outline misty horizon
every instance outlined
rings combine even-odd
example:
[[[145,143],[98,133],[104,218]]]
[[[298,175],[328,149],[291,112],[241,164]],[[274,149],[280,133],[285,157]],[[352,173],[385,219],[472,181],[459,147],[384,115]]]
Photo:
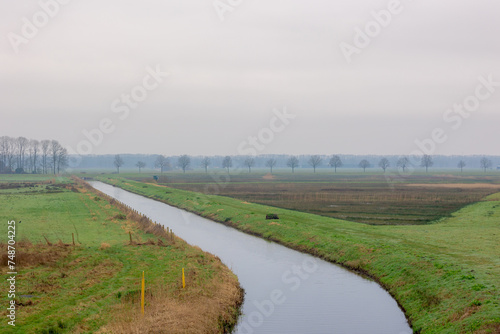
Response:
[[[172,155],[319,154],[352,154],[411,155],[417,151],[433,155],[498,155],[498,132],[500,99],[499,44],[491,42],[490,33],[500,30],[500,24],[495,15],[500,9],[499,3],[459,1],[368,1],[334,2],[319,0],[309,3],[300,1],[244,2],[222,8],[203,1],[158,3],[154,1],[71,2],[55,0],[0,4],[2,21],[0,51],[2,117],[0,136],[56,139],[72,154],[113,154],[123,152]]]

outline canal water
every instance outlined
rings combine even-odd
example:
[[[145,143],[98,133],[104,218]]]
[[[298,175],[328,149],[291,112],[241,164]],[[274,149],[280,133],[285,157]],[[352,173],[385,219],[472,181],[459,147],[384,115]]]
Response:
[[[155,221],[171,228],[175,234],[189,243],[217,256],[237,275],[241,285],[245,290],[245,301],[242,308],[243,314],[234,333],[241,334],[257,333],[276,334],[284,333],[289,334],[412,334],[411,330],[404,315],[393,298],[376,283],[361,277],[340,267],[314,257],[256,237],[165,204],[101,182],[91,181],[92,186],[148,216]]]

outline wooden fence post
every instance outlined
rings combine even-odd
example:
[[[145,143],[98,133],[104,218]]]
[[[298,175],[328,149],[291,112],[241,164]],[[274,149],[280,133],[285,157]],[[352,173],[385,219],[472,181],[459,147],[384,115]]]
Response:
[[[142,277],[141,292],[141,313],[144,317],[144,301],[145,287],[145,283],[144,270],[143,273]]]

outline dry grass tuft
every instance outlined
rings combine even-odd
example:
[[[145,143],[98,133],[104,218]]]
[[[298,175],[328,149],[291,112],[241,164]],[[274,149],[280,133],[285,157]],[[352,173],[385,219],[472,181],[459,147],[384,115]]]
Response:
[[[101,243],[100,249],[103,250],[110,248],[110,244],[108,243]]]
[[[17,243],[16,254],[16,265],[28,267],[28,266],[49,265],[56,263],[61,258],[65,257],[70,254],[72,249],[65,244],[59,243],[52,245],[42,244],[44,243],[33,244],[28,241],[21,241]],[[1,260],[1,265],[6,267],[8,263],[7,244],[1,243],[0,248],[3,250]]]
[[[462,310],[458,311],[454,313],[450,316],[450,321],[453,322],[459,321],[463,320],[468,317],[475,313],[479,310],[481,306],[477,306],[473,305],[475,306],[470,306]]]
[[[220,274],[212,279],[210,283],[203,287],[188,285],[185,290],[179,287],[168,290],[163,287],[152,288],[152,293],[146,295],[145,315],[141,316],[139,300],[125,301],[116,306],[112,314],[113,321],[101,328],[98,332],[102,334],[107,333],[119,334],[132,333],[170,333],[174,334],[181,333],[228,333],[231,329],[230,324],[234,324],[238,316],[238,310],[243,300],[243,292],[240,288],[237,278],[218,260],[215,264]]]

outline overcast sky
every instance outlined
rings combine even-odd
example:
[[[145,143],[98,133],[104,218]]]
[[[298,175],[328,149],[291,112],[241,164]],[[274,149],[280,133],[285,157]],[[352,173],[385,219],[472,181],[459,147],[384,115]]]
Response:
[[[137,1],[123,0],[76,0],[55,6],[56,0],[37,1],[1,1],[0,8],[0,135],[21,136],[37,139],[56,139],[74,152],[99,154],[116,153],[144,153],[214,155],[258,153],[309,154],[408,154],[419,150],[434,154],[500,154],[500,84],[500,20],[500,2],[492,0],[404,0],[398,1],[350,0],[335,1],[329,0],[202,0]],[[93,134],[93,143],[84,136],[85,130]],[[464,104],[470,112],[465,109],[446,110]],[[97,134],[100,125],[108,133]]]

